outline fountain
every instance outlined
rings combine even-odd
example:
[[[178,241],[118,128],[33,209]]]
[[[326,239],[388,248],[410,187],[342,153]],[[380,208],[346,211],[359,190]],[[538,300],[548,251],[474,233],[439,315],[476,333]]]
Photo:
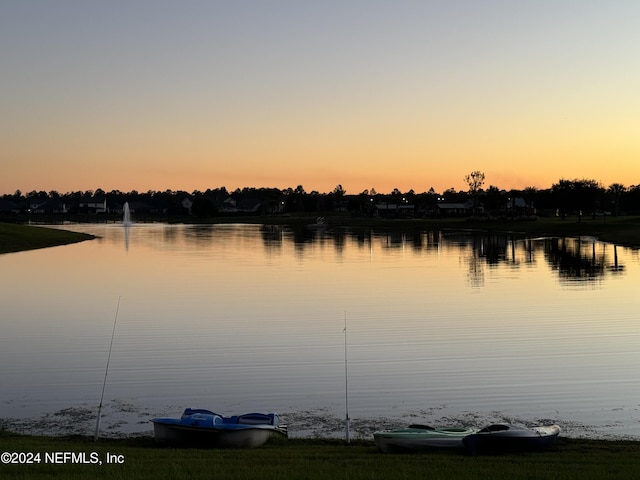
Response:
[[[132,223],[131,220],[130,208],[128,202],[125,202],[123,208],[123,222],[125,237],[125,248],[128,252],[129,246],[129,231]]]
[[[123,225],[126,227],[131,226],[131,221],[130,208],[128,202],[125,202],[124,206],[123,207]]]

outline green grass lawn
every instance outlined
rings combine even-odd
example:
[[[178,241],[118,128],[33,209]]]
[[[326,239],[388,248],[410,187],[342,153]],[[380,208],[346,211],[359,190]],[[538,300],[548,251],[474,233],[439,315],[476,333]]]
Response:
[[[95,238],[91,235],[81,233],[71,232],[63,230],[26,225],[4,223],[0,223],[0,254],[28,250],[36,249],[75,243]]]
[[[39,463],[25,464],[0,464],[0,479],[34,479],[55,477],[62,479],[96,478],[101,479],[174,479],[178,478],[237,479],[369,480],[408,479],[567,479],[627,479],[640,478],[640,443],[627,441],[602,441],[560,438],[550,449],[542,452],[472,457],[458,451],[437,451],[415,454],[381,454],[371,440],[348,443],[337,440],[274,439],[262,447],[248,450],[218,450],[170,448],[157,446],[151,437],[97,441],[81,437],[32,437],[0,432],[0,452],[19,452],[25,454],[38,454]],[[76,460],[97,463],[73,463],[73,454]]]

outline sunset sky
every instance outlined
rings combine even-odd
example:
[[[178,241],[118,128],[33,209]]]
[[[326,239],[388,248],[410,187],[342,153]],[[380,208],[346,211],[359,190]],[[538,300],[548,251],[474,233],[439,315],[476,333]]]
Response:
[[[37,190],[65,192],[83,190],[203,190],[220,187],[304,187],[306,191],[330,192],[340,183],[349,194],[373,188],[380,192],[468,189],[463,177],[476,169],[485,173],[485,188],[548,188],[560,179],[595,179],[606,187],[615,182],[628,186],[640,183],[640,0],[414,0],[231,0],[227,1],[107,0],[0,0],[0,194]]]

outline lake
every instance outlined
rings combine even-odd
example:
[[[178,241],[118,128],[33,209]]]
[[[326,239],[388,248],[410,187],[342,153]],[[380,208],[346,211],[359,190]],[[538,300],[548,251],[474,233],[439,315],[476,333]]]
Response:
[[[290,436],[343,436],[346,411],[351,419],[351,437],[371,438],[372,430],[415,423],[438,425],[483,425],[494,422],[559,423],[565,436],[640,439],[640,331],[639,312],[640,251],[584,238],[520,239],[507,235],[368,229],[244,225],[90,224],[73,224],[63,228],[98,235],[96,240],[60,247],[0,255],[2,313],[0,323],[0,426],[30,433],[93,433],[98,406],[103,395],[102,435],[151,433],[153,416],[179,416],[185,407],[207,408],[228,415],[251,412],[278,412],[289,425]]]

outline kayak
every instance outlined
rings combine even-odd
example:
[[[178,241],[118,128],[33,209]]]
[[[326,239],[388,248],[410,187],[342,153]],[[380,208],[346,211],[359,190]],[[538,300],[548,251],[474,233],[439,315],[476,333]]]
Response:
[[[474,455],[485,453],[497,453],[541,450],[548,447],[555,441],[561,430],[559,426],[555,425],[528,427],[510,424],[494,424],[486,427],[471,435],[465,437],[462,441],[465,448],[469,454]]]
[[[437,428],[421,425],[410,425],[408,428],[376,431],[373,435],[376,446],[382,453],[402,453],[426,451],[436,448],[463,448],[462,440],[467,436],[476,433],[478,429],[451,427]]]

